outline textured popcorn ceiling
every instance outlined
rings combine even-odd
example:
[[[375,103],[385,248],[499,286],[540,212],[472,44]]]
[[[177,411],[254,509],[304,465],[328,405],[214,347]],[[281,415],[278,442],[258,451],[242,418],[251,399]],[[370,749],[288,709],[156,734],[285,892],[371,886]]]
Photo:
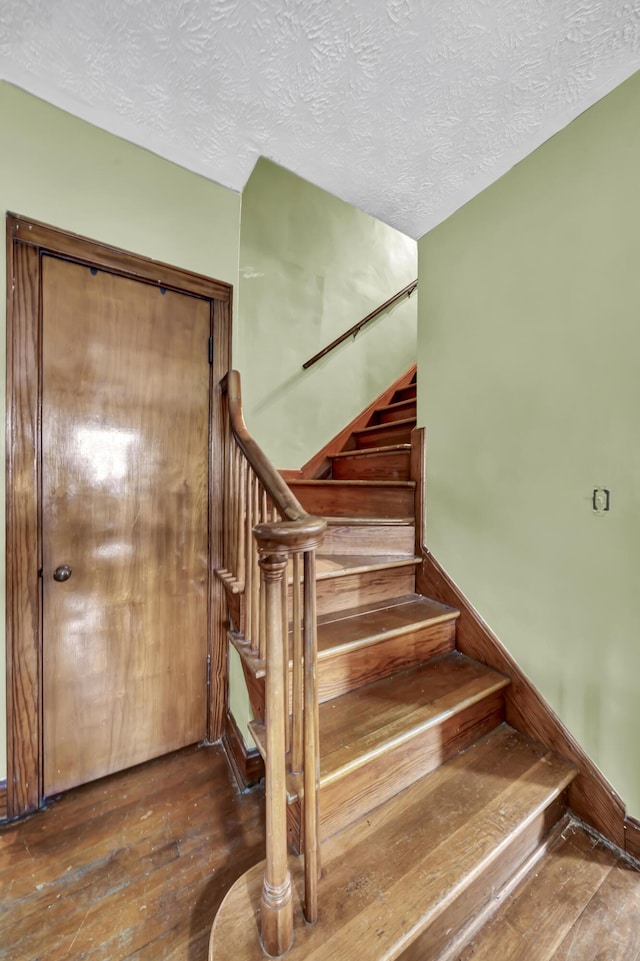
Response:
[[[235,190],[241,190],[261,154],[413,236],[419,237],[640,67],[640,0],[55,0],[0,0],[0,76],[75,114]]]

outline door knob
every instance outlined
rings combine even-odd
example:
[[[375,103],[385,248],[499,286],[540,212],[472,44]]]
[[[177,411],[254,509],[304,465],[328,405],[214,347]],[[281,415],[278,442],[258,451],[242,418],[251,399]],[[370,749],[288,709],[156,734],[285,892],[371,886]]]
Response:
[[[54,580],[58,582],[63,582],[69,579],[72,573],[72,568],[68,565],[64,565],[57,567],[53,574]]]

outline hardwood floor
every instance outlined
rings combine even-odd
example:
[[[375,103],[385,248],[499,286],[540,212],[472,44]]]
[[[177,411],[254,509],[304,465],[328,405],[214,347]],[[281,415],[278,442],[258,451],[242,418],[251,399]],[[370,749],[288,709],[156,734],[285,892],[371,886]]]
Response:
[[[68,792],[25,821],[0,828],[0,960],[5,961],[165,961],[204,961],[207,957],[209,933],[218,905],[234,880],[264,856],[264,814],[261,788],[240,795],[220,747],[190,748],[148,764]]]
[[[446,955],[446,961],[514,961],[525,958],[529,961],[638,961],[640,957],[640,874],[612,849],[588,834],[574,822],[568,826],[553,847],[505,901],[489,923],[461,950]]]
[[[50,802],[45,810],[21,822],[0,828],[0,960],[5,961],[176,961],[205,961],[212,920],[224,895],[238,877],[264,856],[263,791],[240,794],[219,746],[207,748],[189,749],[75,790]],[[498,912],[464,949],[444,955],[450,961],[482,961],[488,959],[639,961],[640,957],[640,877],[615,852],[571,824],[560,839],[500,907]]]

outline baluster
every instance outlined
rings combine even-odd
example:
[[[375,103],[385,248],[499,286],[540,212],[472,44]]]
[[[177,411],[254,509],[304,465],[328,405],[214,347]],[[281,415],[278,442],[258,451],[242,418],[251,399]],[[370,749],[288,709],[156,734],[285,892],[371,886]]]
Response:
[[[318,793],[319,775],[319,748],[318,737],[319,719],[317,681],[317,635],[315,550],[306,550],[304,554],[304,836],[305,862],[305,900],[304,911],[306,920],[310,923],[316,922],[318,915],[318,883],[320,868]]]
[[[291,749],[290,697],[289,680],[289,629],[288,574],[291,566],[288,564],[281,582],[281,605],[283,614],[282,621],[282,645],[284,654],[283,661],[283,672],[285,735],[285,751],[288,753]]]
[[[237,509],[235,533],[237,544],[237,580],[244,585],[246,576],[245,571],[245,512],[246,508],[245,501],[245,494],[247,467],[247,460],[241,455],[239,462],[239,475],[236,486]]]
[[[252,548],[251,560],[253,569],[252,575],[251,628],[251,634],[254,644],[257,648],[259,656],[263,660],[266,656],[264,633],[262,626],[264,622],[264,600],[260,574],[258,552],[254,542]],[[260,493],[258,479],[252,472],[252,500],[253,526],[259,522],[260,514]]]
[[[236,557],[235,525],[236,507],[237,483],[237,454],[238,450],[237,445],[234,440],[231,448],[229,462],[229,502],[228,537],[227,544],[228,548],[227,569],[234,580],[237,576]]]
[[[245,517],[245,574],[244,607],[245,612],[244,625],[245,640],[250,641],[252,650],[257,651],[258,643],[258,638],[252,635],[252,617],[253,583],[254,573],[253,556],[255,549],[252,530],[254,525],[252,488],[254,476],[253,471],[249,468],[246,473],[245,480],[245,502],[246,506]]]
[[[233,575],[236,580],[242,580],[242,572],[238,564],[240,540],[242,533],[243,518],[240,512],[240,486],[242,474],[242,465],[243,457],[242,452],[236,443],[235,456],[233,488],[234,492],[233,515]]]
[[[293,555],[292,600],[292,661],[293,665],[292,676],[292,746],[291,771],[298,773],[302,770],[303,750],[303,672],[302,630],[300,566],[301,556],[297,550]]]
[[[231,569],[231,523],[233,504],[232,468],[233,450],[235,443],[228,422],[225,422],[225,451],[224,490],[223,498],[224,506],[223,568],[227,571],[233,573]]]
[[[266,863],[261,902],[261,936],[264,949],[269,956],[278,958],[290,948],[293,938],[292,890],[287,854],[286,789],[283,670],[284,651],[281,644],[283,616],[280,581],[285,578],[287,554],[263,554],[260,560],[265,607],[264,633],[266,637],[267,659],[265,719],[266,743],[265,791],[266,795]]]

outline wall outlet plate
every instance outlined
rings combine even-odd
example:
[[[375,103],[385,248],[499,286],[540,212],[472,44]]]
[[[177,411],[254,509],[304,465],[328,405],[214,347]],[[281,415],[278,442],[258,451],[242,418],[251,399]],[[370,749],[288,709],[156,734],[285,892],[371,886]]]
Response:
[[[592,505],[594,513],[604,513],[610,511],[610,490],[605,488],[593,488]]]

